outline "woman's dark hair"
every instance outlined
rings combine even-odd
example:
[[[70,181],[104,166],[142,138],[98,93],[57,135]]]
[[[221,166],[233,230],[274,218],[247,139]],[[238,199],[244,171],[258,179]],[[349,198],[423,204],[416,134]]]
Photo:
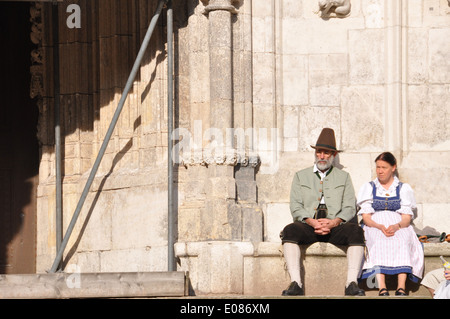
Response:
[[[396,165],[397,163],[395,156],[392,153],[388,152],[384,152],[379,155],[378,156],[375,160],[376,163],[379,159],[380,160],[384,161],[388,163],[392,166]]]

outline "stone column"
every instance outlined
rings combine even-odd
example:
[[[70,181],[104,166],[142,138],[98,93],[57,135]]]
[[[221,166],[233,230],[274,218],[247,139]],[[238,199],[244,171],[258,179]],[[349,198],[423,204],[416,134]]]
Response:
[[[227,154],[233,149],[226,150],[232,145],[225,139],[228,139],[227,132],[233,127],[232,118],[233,111],[232,84],[232,27],[231,22],[232,14],[237,12],[231,0],[203,0],[205,7],[204,14],[208,17],[209,29],[209,38],[208,36],[210,67],[209,71],[210,81],[210,119],[209,144],[204,146],[203,153],[203,159],[207,168],[205,185],[206,191],[205,208],[201,216],[201,225],[200,238],[208,240],[236,240],[241,228],[239,215],[234,206],[236,196],[233,173],[234,159]]]
[[[386,53],[386,104],[385,143],[385,147],[397,155],[401,154],[402,148],[407,143],[403,143],[404,136],[403,117],[404,110],[403,109],[406,96],[404,90],[405,72],[406,53],[403,48],[407,48],[406,38],[404,33],[406,18],[404,17],[406,5],[402,0],[385,1],[385,5]]]
[[[249,158],[242,162],[236,154],[236,146],[232,142],[234,138],[233,130],[237,126],[234,122],[234,104],[233,75],[234,70],[233,56],[240,54],[233,51],[233,35],[240,26],[236,21],[239,17],[235,5],[240,1],[232,0],[202,0],[208,27],[209,77],[209,111],[209,127],[201,134],[204,142],[209,142],[209,145],[203,145],[201,161],[199,155],[186,165],[187,169],[181,172],[186,178],[186,191],[191,184],[200,190],[201,194],[189,193],[179,211],[179,240],[175,246],[176,254],[180,259],[180,269],[190,272],[193,289],[200,293],[243,293],[244,260],[242,251],[246,251],[253,246],[252,242],[262,241],[262,212],[257,206],[255,171],[256,165]],[[211,134],[208,141],[208,129]],[[202,127],[207,127],[206,122]]]
[[[232,137],[227,134],[233,127],[233,72],[232,49],[232,15],[238,13],[234,6],[235,0],[204,0],[203,2],[207,4],[205,8],[205,14],[208,15],[209,23],[209,40],[210,62],[210,126],[212,130],[222,133],[222,140],[216,140],[218,151],[211,155],[212,159],[215,163],[222,164],[226,162],[232,163],[234,160],[233,156],[224,147],[232,147]]]
[[[248,240],[257,241],[262,240],[262,220],[261,211],[257,208],[256,201],[255,163],[250,164],[245,160],[241,164],[237,157],[234,143],[233,102],[233,39],[232,20],[237,11],[234,4],[240,2],[233,0],[210,0],[205,2],[205,13],[208,17],[209,25],[210,87],[210,114],[211,144],[206,146],[206,155],[204,159],[208,168],[207,197],[205,205],[205,213],[202,219],[202,226],[205,238],[237,241]],[[220,139],[214,140],[218,135]]]

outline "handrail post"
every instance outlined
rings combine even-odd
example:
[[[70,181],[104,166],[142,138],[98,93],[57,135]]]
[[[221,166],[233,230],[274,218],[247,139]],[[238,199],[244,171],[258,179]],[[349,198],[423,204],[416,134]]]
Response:
[[[55,224],[56,246],[56,250],[57,252],[60,248],[63,236],[62,233],[62,192],[61,145],[60,109],[60,87],[59,42],[59,26],[58,3],[54,0],[52,7],[53,49],[53,55],[54,63],[53,61],[54,75],[54,117],[55,125],[54,129],[55,139],[55,189],[56,203]]]
[[[160,0],[156,12],[151,21],[132,69],[124,89],[120,100],[111,122],[91,171],[80,198],[65,235],[56,256],[53,264],[49,272],[54,273],[62,259],[63,254],[74,227],[82,208],[102,159],[119,117],[122,110],[129,91],[131,88],[139,68],[152,34],[162,10],[163,6],[168,0]]]
[[[173,126],[173,91],[174,87],[173,78],[173,19],[172,0],[168,0],[167,5],[167,40],[168,62],[168,271],[176,271],[176,266],[174,252],[174,245],[175,237],[174,228],[175,220],[173,202],[173,167],[172,150],[173,142],[172,138]]]

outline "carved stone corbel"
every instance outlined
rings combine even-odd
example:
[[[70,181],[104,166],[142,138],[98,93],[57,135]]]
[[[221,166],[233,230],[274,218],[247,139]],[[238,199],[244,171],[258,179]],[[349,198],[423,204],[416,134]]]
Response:
[[[349,15],[351,10],[351,5],[350,0],[319,0],[319,9],[321,12],[321,17],[324,18],[329,18],[334,16],[337,17],[345,17]]]

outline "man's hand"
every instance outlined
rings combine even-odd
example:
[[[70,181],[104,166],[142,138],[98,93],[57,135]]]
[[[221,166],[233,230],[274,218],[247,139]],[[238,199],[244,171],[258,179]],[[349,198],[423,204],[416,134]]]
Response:
[[[308,218],[306,221],[307,224],[314,228],[315,233],[319,235],[326,235],[330,233],[332,228],[333,228],[339,225],[342,221],[340,218],[337,218],[332,220],[325,218],[320,219],[316,219]]]

